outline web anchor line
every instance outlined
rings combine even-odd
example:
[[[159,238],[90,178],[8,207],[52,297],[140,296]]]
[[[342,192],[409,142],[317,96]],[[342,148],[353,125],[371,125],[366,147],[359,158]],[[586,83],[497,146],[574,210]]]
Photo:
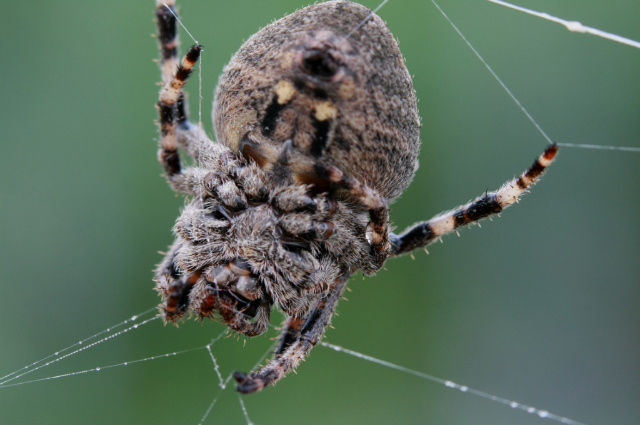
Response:
[[[367,15],[358,25],[346,34],[345,39],[348,39],[370,19],[373,15],[377,13],[377,11],[383,7],[389,0],[383,0],[380,4]]]
[[[560,147],[579,148],[584,149],[603,150],[607,150],[629,152],[640,153],[640,147],[613,146],[601,145],[584,144],[562,143],[557,143]]]
[[[568,21],[558,17],[543,12],[539,12],[499,0],[487,0],[493,3],[538,17],[543,19],[563,25],[568,30],[572,32],[591,34],[599,37],[617,42],[621,44],[625,44],[636,48],[640,48],[640,42],[595,28],[583,25],[583,24],[577,21]]]
[[[10,387],[22,385],[56,379],[84,374],[92,372],[98,372],[103,370],[132,365],[133,364],[177,356],[183,354],[200,350],[207,350],[213,362],[215,371],[220,381],[219,384],[220,388],[224,390],[231,376],[223,382],[217,362],[214,357],[211,348],[227,332],[226,327],[218,336],[214,338],[206,345],[178,351],[171,352],[134,360],[127,361],[120,363],[103,366],[98,366],[93,368],[52,376],[25,381],[12,383],[8,383],[10,380],[5,381],[0,387]],[[159,318],[159,316],[152,318],[119,332],[118,334],[125,332],[137,326]],[[68,355],[75,354],[82,350],[77,350]],[[102,340],[106,340],[116,335],[114,334]],[[90,347],[88,345],[82,348],[85,349]],[[24,375],[23,373],[14,379]]]
[[[453,22],[435,0],[430,0],[463,41],[472,51],[502,88],[536,129],[549,144],[555,143],[554,142],[509,88],[497,74],[484,58]],[[622,147],[586,144],[556,143],[559,146],[588,149],[613,150],[640,153],[640,147]],[[549,15],[531,11],[529,9],[521,8],[499,0],[488,0],[488,1],[536,15],[557,22],[562,23],[574,32],[576,25],[581,23],[564,21],[559,18],[549,19]],[[640,48],[640,43],[631,40],[625,39],[633,43],[626,43]],[[605,37],[621,42],[623,42],[613,37]],[[593,31],[579,31],[595,34]],[[624,39],[623,37],[616,36],[616,37]],[[582,26],[581,28],[590,28]]]
[[[221,388],[215,395],[202,417],[198,425],[203,425],[206,420],[213,409],[222,393],[226,390],[228,384],[231,380],[234,373],[230,373],[224,381],[221,380],[219,386]],[[269,347],[253,367],[252,370],[262,363],[267,356],[272,353],[275,346],[275,344]],[[249,418],[245,407],[241,397],[240,399],[241,407],[245,416],[248,425],[253,425]],[[217,374],[220,378],[217,362],[210,351],[212,361]],[[220,338],[218,335],[208,346],[212,344]]]
[[[568,418],[512,400],[501,397],[463,385],[431,375],[411,369],[383,360],[336,345],[320,341],[320,345],[338,352],[344,353],[352,356],[361,359],[387,367],[398,371],[443,385],[448,388],[456,389],[462,392],[467,393],[495,402],[506,405],[512,408],[521,410],[527,413],[536,415],[541,418],[550,419],[564,424],[575,425],[587,425],[584,423]]]
[[[137,320],[156,310],[154,307],[133,316],[117,324],[107,328],[89,337],[55,352],[43,358],[6,375],[0,378],[0,387],[7,386],[6,384],[26,375],[51,365],[80,352],[84,351],[106,341],[143,325],[158,318],[154,317],[128,327],[89,344],[86,344],[102,335],[110,333],[119,328]]]
[[[190,349],[162,354],[140,359],[104,366],[98,366],[93,368],[42,378],[18,382],[0,386],[0,388],[5,387],[10,387],[51,380],[74,376],[94,372],[99,372],[103,370],[132,365],[133,364],[177,356],[178,355],[203,349],[205,347],[197,347]]]

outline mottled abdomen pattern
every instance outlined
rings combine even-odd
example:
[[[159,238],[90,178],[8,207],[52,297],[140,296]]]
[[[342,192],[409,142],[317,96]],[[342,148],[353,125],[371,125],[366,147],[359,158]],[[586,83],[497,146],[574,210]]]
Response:
[[[234,150],[247,153],[268,169],[276,168],[283,143],[290,140],[293,148],[289,161],[289,172],[296,181],[314,182],[314,161],[332,163],[349,175],[376,190],[390,202],[400,195],[410,182],[418,166],[419,134],[420,121],[412,82],[395,39],[381,19],[366,8],[352,2],[327,2],[308,7],[268,25],[250,38],[234,56],[225,69],[216,92],[213,115],[217,140]]]

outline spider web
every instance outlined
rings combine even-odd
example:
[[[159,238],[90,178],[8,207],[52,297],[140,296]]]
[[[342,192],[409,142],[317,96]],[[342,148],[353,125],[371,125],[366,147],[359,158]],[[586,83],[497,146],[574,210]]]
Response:
[[[444,246],[433,249],[430,256],[418,255],[415,263],[406,258],[390,262],[386,271],[364,283],[352,278],[352,301],[341,303],[334,326],[325,340],[356,351],[336,353],[321,347],[316,348],[297,376],[289,377],[275,388],[254,397],[238,398],[227,384],[230,371],[250,369],[262,353],[267,353],[272,342],[267,338],[252,340],[244,347],[234,339],[224,339],[220,325],[187,323],[179,329],[161,327],[147,315],[111,328],[120,335],[115,345],[109,335],[101,333],[33,366],[29,370],[48,364],[43,382],[1,389],[6,403],[0,410],[4,422],[12,424],[9,400],[13,397],[30,399],[31,409],[38,410],[47,403],[64,403],[56,393],[77,389],[97,395],[101,400],[90,405],[109,411],[109,422],[113,421],[112,407],[133,411],[129,404],[143,406],[144,416],[128,416],[133,423],[164,423],[173,415],[188,423],[196,423],[206,414],[203,423],[292,423],[302,412],[317,412],[322,422],[338,422],[389,418],[404,423],[451,422],[453,418],[491,423],[539,423],[546,410],[591,423],[629,423],[638,412],[632,407],[638,391],[623,375],[625,371],[632,375],[637,368],[637,328],[622,322],[637,323],[638,294],[629,284],[637,284],[637,267],[625,274],[637,249],[638,226],[625,225],[623,234],[618,223],[632,222],[634,202],[613,197],[618,191],[625,192],[627,198],[636,199],[637,173],[629,174],[628,168],[637,169],[637,157],[615,152],[594,152],[566,149],[545,179],[521,205],[506,213],[500,223],[488,225],[482,230],[464,232],[464,242],[450,238]],[[394,208],[392,217],[401,226],[457,204],[485,189],[469,182],[469,177],[495,187],[528,164],[542,146],[539,135],[526,133],[526,120],[498,101],[499,106],[488,126],[499,127],[506,121],[519,121],[516,132],[487,137],[479,135],[483,120],[482,111],[474,111],[471,125],[453,117],[439,122],[434,118],[426,118],[425,129],[435,126],[439,132],[425,137],[424,157],[417,182]],[[549,116],[539,111],[575,92],[569,87],[560,97],[536,107],[537,97],[527,101],[527,84],[542,91],[545,85],[535,85],[529,73],[519,80],[509,73],[505,78],[503,59],[486,58],[554,139],[579,144],[601,144],[611,148],[613,142],[598,134],[588,137],[589,122],[569,123],[576,117],[560,106],[550,115],[562,115],[566,130],[558,130]],[[497,92],[494,84],[468,55],[458,38],[421,41],[416,56],[429,56],[434,44],[445,43],[453,57],[439,52],[436,60],[452,63],[443,65],[458,84],[468,84],[460,77],[461,69],[472,75],[469,85],[473,90],[486,86]],[[63,322],[50,339],[40,331],[38,344],[30,348],[26,362],[37,352],[45,352],[76,335],[87,335],[109,317],[119,317],[113,311],[86,311],[71,293],[65,297],[74,305],[54,304],[58,308],[72,308],[79,313],[72,321],[74,325],[90,316],[92,325],[82,328]],[[527,39],[540,37],[540,31],[556,31],[539,23],[528,23],[511,13],[494,11],[507,23],[508,36],[524,38],[512,43],[534,58],[546,56],[529,45],[523,46]],[[449,387],[461,391],[465,387],[459,381],[492,394],[508,394],[510,398],[535,405],[534,415],[526,415],[443,389]],[[439,2],[471,41],[488,28],[472,11],[476,4],[457,9],[455,3]],[[410,57],[411,42],[419,33],[397,32],[390,11],[407,6],[392,2],[381,11],[400,41],[411,71],[429,74],[432,67]],[[451,31],[428,5],[413,5],[412,15],[421,15],[416,21],[436,27],[427,34],[447,34]],[[443,116],[430,105],[429,95],[440,90],[415,76],[423,116]],[[558,31],[554,38],[559,44],[569,37],[573,43],[557,50],[565,54],[581,43],[588,43],[590,50],[604,41],[576,41],[579,36]],[[441,109],[455,108],[468,112],[464,97],[452,92],[437,106]],[[66,379],[53,379],[49,371],[63,364],[55,359],[74,352],[72,370],[59,373]],[[624,106],[625,97],[621,94],[610,107],[617,107],[614,124],[624,126],[631,115]],[[439,386],[430,384],[405,370],[430,372],[451,379]],[[460,142],[463,152],[438,152],[437,139]],[[18,347],[21,334],[13,335],[10,330],[3,337],[3,351]],[[582,62],[586,66],[609,57],[597,50]],[[587,185],[594,197],[569,196],[580,185]],[[632,124],[630,132],[635,138],[615,140],[621,147],[637,141],[638,128]],[[323,394],[337,391],[336,386],[345,387],[350,395],[343,400]],[[475,279],[456,271],[445,275],[447,268],[475,268]],[[434,155],[447,165],[436,173],[427,159]],[[485,257],[474,263],[477,250],[495,252],[492,263]],[[611,115],[598,109],[602,127],[611,128]],[[604,80],[621,78],[621,73],[614,74],[616,62],[612,60],[605,68],[611,72]],[[229,58],[208,47],[205,63],[213,62],[213,56],[222,56],[222,63]],[[540,226],[538,241],[531,234],[520,231],[525,226]],[[565,356],[554,362],[545,354],[555,350],[565,350]],[[490,245],[492,228],[508,234]],[[63,419],[69,423],[84,420],[79,410]],[[495,316],[473,322],[478,313],[493,309]],[[589,251],[597,251],[601,267],[592,267]],[[147,294],[150,283],[146,270],[139,284]],[[618,67],[637,71],[635,58]],[[443,188],[445,179],[460,183],[455,190]],[[526,337],[517,340],[521,348],[501,340],[515,338],[519,333]],[[564,199],[568,203],[549,212],[549,204]],[[440,204],[411,204],[407,201],[422,198]],[[515,158],[514,145],[525,145],[524,154]],[[554,244],[549,255],[539,254],[545,243]],[[183,3],[184,16],[200,5]],[[484,332],[466,341],[461,333],[474,333],[482,328]],[[208,340],[212,334],[221,337],[211,345],[194,342]],[[597,403],[586,405],[589,393],[598,393]],[[553,236],[564,227],[575,229],[559,238]],[[369,355],[394,362],[373,364]],[[614,55],[621,47],[607,45],[607,55]],[[524,373],[531,363],[542,363],[529,375]],[[467,97],[483,98],[485,91],[467,93]],[[590,103],[590,98],[573,99],[571,104]],[[30,380],[31,375],[26,375],[4,385]],[[20,407],[23,419],[33,416],[25,407]],[[594,357],[611,357],[611,362],[594,362]],[[543,214],[553,214],[553,220],[540,223]],[[594,244],[590,232],[598,234],[601,246]],[[564,268],[553,268],[558,258],[566,263]],[[404,15],[398,22],[413,22],[413,16]],[[523,68],[514,60],[504,60],[519,70]],[[22,357],[10,361],[18,367],[23,366]],[[602,343],[584,345],[584,339],[594,339]],[[464,156],[472,157],[472,162],[459,164]],[[94,291],[92,297],[104,297],[106,292]],[[413,269],[400,277],[402,266]],[[627,46],[625,55],[639,55]],[[445,76],[437,73],[430,78],[440,81]],[[402,372],[394,367],[397,363],[408,367]],[[151,381],[149,385],[140,388],[138,381]],[[170,221],[176,215],[173,208],[167,214]],[[517,324],[508,323],[513,316],[521,319]],[[475,44],[480,52],[486,52],[486,46]],[[542,66],[553,66],[562,60],[556,56],[553,63]],[[591,246],[590,250],[578,250],[581,244]],[[454,129],[445,139],[443,129]],[[514,22],[536,29],[527,31]],[[517,251],[518,256],[507,256],[509,250]],[[152,296],[145,297],[145,302],[132,303],[143,306]],[[594,19],[579,18],[585,22],[600,22]],[[404,310],[393,310],[393,305],[404,306]],[[369,416],[363,406],[377,413]],[[135,310],[129,306],[120,316]],[[587,220],[580,220],[575,215],[587,215]],[[145,243],[141,248],[147,251],[151,243]],[[520,57],[509,51],[508,58]],[[511,307],[499,310],[504,302]],[[572,244],[564,243],[562,239],[574,240]],[[624,365],[615,368],[613,361]],[[342,354],[357,353],[346,358]],[[409,415],[400,411],[411,409]]]

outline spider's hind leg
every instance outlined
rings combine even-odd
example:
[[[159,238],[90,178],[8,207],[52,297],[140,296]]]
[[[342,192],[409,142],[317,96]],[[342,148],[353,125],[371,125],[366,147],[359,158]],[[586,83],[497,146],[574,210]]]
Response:
[[[558,150],[556,143],[548,146],[545,150],[527,170],[518,177],[506,183],[497,191],[489,192],[469,203],[453,210],[439,215],[426,222],[417,223],[399,235],[391,234],[391,255],[398,255],[406,253],[418,248],[425,247],[439,238],[443,235],[453,231],[460,227],[474,223],[482,219],[499,213],[505,208],[517,202],[520,196],[535,184],[545,170],[552,162]]]
[[[313,347],[321,340],[335,310],[337,303],[351,273],[345,272],[334,281],[329,293],[318,301],[318,303],[305,318],[289,318],[286,323],[281,336],[280,344],[273,359],[264,367],[249,374],[234,372],[234,378],[238,383],[237,390],[242,393],[247,394],[259,391],[269,385],[273,385],[290,371],[295,369],[301,361],[305,359]]]

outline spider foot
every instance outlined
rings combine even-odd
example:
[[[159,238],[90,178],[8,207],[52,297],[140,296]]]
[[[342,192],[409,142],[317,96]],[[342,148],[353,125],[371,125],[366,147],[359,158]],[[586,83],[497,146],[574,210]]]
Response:
[[[233,377],[236,381],[238,383],[237,387],[237,391],[243,394],[248,394],[260,391],[266,386],[265,381],[261,379],[257,379],[252,376],[252,374],[248,374],[241,372],[237,371],[233,373]]]
[[[198,275],[192,275],[183,277],[177,280],[175,280],[168,275],[166,275],[158,279],[158,284],[156,289],[163,294],[164,301],[159,308],[162,314],[165,323],[170,322],[175,323],[184,317],[189,307],[189,296],[194,284],[198,280]]]
[[[277,357],[267,365],[261,369],[252,373],[234,372],[233,377],[238,384],[236,390],[241,393],[248,394],[260,391],[266,387],[274,384],[283,377],[291,370],[302,360],[306,357],[312,346],[309,346],[304,353],[299,353],[300,355],[293,359],[287,359],[287,356],[283,356]]]

